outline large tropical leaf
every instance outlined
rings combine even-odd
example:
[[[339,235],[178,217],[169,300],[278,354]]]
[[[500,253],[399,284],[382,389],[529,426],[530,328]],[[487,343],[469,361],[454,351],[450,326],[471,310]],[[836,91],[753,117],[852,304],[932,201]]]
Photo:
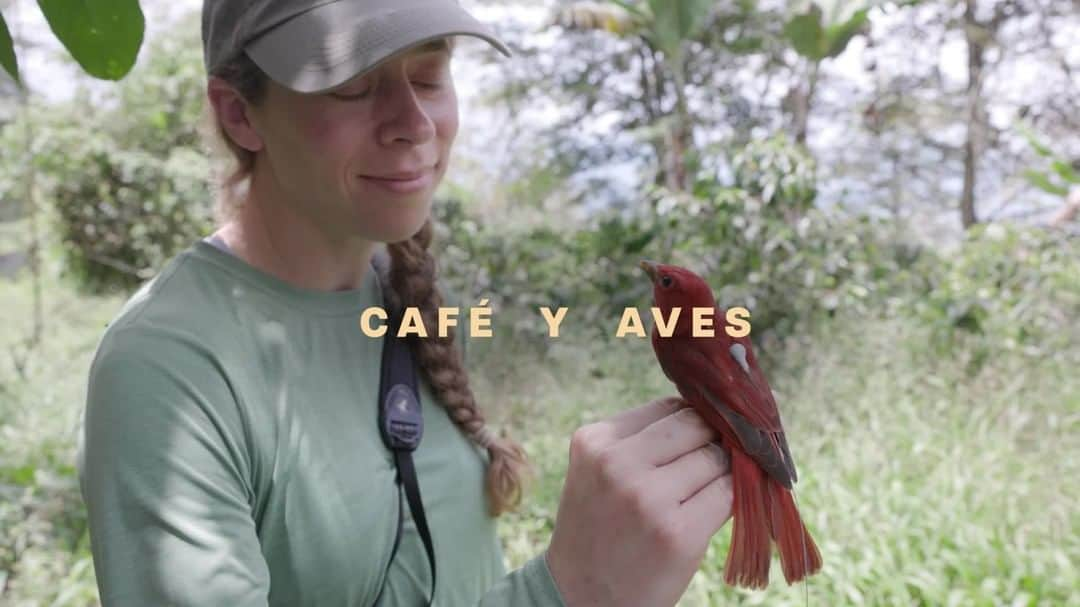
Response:
[[[6,72],[11,75],[16,82],[19,82],[18,68],[17,59],[15,54],[13,41],[5,20],[0,14],[0,63]]]
[[[825,30],[828,47],[826,57],[835,57],[842,53],[852,38],[861,31],[867,20],[869,10],[864,8],[855,12],[847,21],[831,25]]]
[[[54,33],[73,57],[89,75],[103,79],[118,80],[127,74],[134,65],[144,35],[145,19],[137,0],[39,0],[39,5]]]
[[[794,48],[799,54],[814,60],[819,60],[823,58],[826,51],[825,31],[821,24],[822,11],[816,4],[811,6],[807,13],[795,16],[784,26],[784,35],[791,41]]]
[[[843,52],[852,38],[862,30],[868,18],[868,8],[855,10],[846,20],[827,25],[823,21],[822,9],[816,4],[812,4],[806,13],[794,17],[784,26],[784,35],[791,41],[794,48],[798,53],[814,61],[820,61],[824,59],[837,56]]]
[[[658,42],[662,49],[674,55],[683,40],[693,37],[703,29],[706,24],[714,3],[712,0],[649,0],[649,5],[652,11],[654,18],[653,28]]]

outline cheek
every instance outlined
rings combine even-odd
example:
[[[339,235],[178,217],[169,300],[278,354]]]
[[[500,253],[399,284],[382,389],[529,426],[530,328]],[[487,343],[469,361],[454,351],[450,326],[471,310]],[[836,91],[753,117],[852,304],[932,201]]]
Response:
[[[314,152],[313,156],[321,160],[332,160],[340,157],[349,149],[348,141],[356,141],[357,134],[353,132],[356,128],[331,111],[314,111],[301,127],[305,146]]]
[[[450,95],[449,98],[441,102],[430,110],[430,116],[435,125],[438,138],[448,146],[453,142],[457,134],[459,125],[459,119],[457,99],[455,95]]]
[[[316,97],[309,99],[297,99],[282,111],[278,119],[287,124],[295,140],[290,143],[296,148],[287,152],[299,160],[301,156],[308,159],[305,163],[318,163],[319,167],[329,168],[336,164],[338,159],[343,159],[349,149],[348,142],[356,142],[355,121],[349,122],[344,106],[331,103],[325,99]]]

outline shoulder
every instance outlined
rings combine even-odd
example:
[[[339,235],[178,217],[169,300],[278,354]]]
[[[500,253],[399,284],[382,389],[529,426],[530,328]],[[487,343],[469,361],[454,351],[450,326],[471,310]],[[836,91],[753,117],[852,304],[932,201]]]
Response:
[[[219,404],[220,397],[227,394],[227,381],[220,360],[223,326],[230,323],[228,307],[223,303],[222,281],[213,277],[214,270],[192,255],[188,250],[171,259],[159,273],[141,286],[122,306],[105,328],[92,359],[88,380],[88,415],[107,411],[130,413],[133,406],[140,409],[174,407],[183,402]]]
[[[158,302],[150,301],[135,304],[105,331],[92,360],[86,384],[86,397],[78,448],[79,473],[81,479],[102,483],[102,477],[126,462],[140,462],[141,475],[162,473],[192,465],[205,469],[215,466],[230,470],[229,478],[245,478],[248,457],[247,422],[234,392],[234,382],[211,345],[190,326],[149,321]]]
[[[196,331],[207,328],[207,321],[229,310],[229,278],[222,270],[195,253],[193,247],[189,247],[169,260],[161,270],[133,293],[107,325],[103,340],[107,340],[118,331],[128,334],[144,332],[153,333],[154,328],[168,327],[174,330],[187,330]]]

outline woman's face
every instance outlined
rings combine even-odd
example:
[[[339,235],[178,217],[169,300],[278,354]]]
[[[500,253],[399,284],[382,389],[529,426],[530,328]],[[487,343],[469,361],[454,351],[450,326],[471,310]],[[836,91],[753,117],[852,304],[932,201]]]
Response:
[[[286,204],[295,205],[294,212],[310,220],[330,237],[357,237],[372,241],[393,242],[407,239],[419,229],[430,212],[433,193],[445,173],[458,127],[457,97],[450,71],[450,50],[443,39],[410,50],[328,92],[300,95],[271,81],[267,102],[256,110],[252,120],[257,124],[271,172]]]

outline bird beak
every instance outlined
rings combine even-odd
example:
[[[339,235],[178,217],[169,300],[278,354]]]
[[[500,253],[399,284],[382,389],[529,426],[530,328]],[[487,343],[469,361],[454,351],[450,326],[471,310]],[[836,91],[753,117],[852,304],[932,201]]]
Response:
[[[655,282],[657,279],[658,270],[657,268],[658,264],[650,261],[644,260],[639,261],[639,267],[648,275],[651,281]]]

